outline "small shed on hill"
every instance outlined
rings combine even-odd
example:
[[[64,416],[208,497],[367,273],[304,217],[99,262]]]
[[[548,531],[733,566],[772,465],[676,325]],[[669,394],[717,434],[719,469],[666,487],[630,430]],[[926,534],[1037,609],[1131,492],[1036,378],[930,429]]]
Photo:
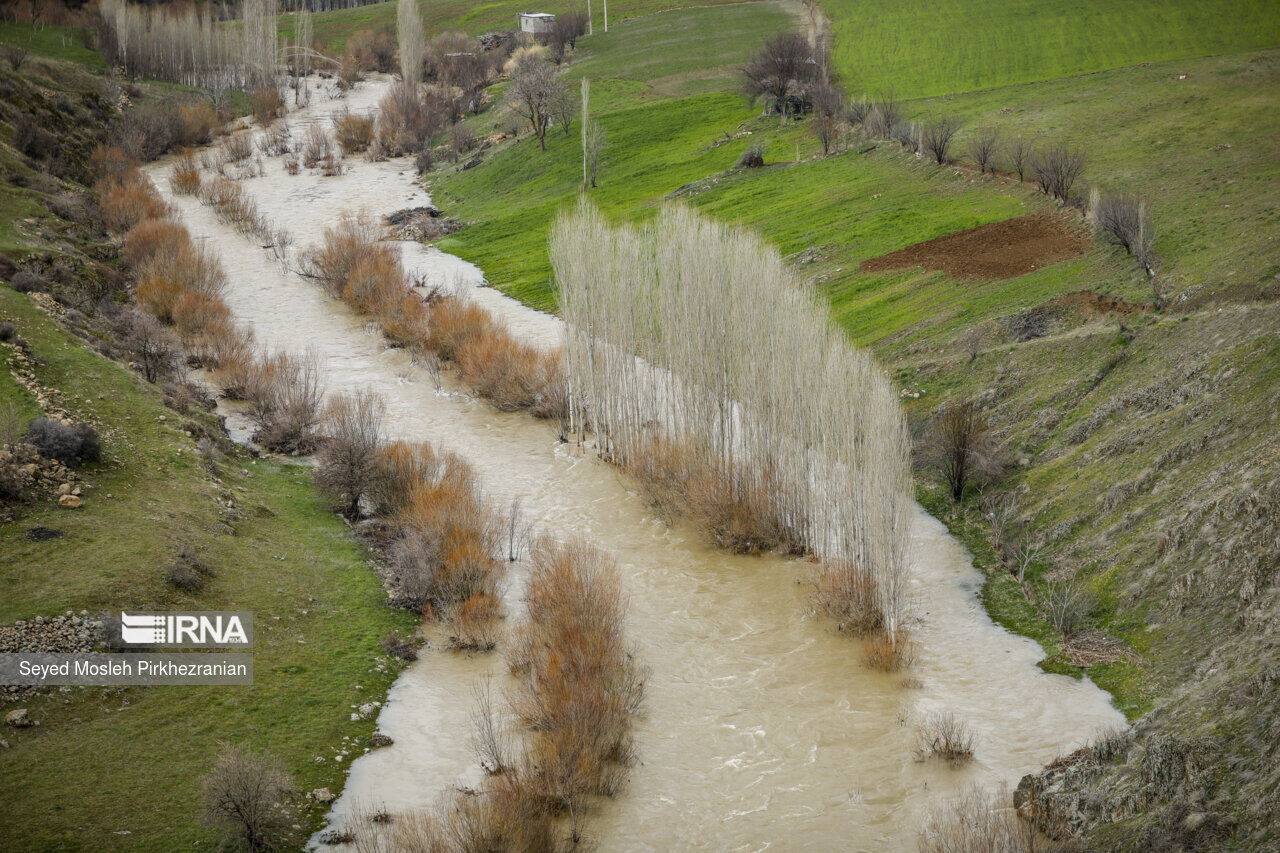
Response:
[[[518,15],[519,25],[522,32],[533,34],[541,34],[549,32],[556,19],[555,14],[540,12],[525,12]]]

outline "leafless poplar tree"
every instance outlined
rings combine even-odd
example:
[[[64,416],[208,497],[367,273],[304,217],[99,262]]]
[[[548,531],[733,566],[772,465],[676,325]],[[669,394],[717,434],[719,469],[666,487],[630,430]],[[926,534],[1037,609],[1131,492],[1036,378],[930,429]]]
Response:
[[[655,442],[684,459],[691,469],[717,471],[714,482],[727,501],[747,496],[784,530],[783,540],[797,543],[828,560],[874,572],[881,621],[896,638],[904,605],[909,510],[908,443],[903,415],[890,381],[866,352],[852,348],[773,248],[747,230],[720,225],[680,206],[668,207],[645,229],[611,228],[593,207],[585,202],[559,219],[552,233],[551,252],[568,332],[566,352],[572,422],[579,430],[590,422],[605,456],[635,470],[653,458]]]

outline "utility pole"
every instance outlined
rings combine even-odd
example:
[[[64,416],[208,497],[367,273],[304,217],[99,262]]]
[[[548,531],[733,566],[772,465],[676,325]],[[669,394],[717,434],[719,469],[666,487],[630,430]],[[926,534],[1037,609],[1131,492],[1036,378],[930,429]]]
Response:
[[[608,30],[608,19],[607,4],[607,0],[603,0],[604,10],[604,30],[607,34]]]
[[[587,0],[588,24],[588,36],[593,35],[593,24],[591,8],[591,4],[590,0]]]
[[[589,81],[585,76],[581,81],[581,135],[583,159],[583,190],[588,187],[588,124]]]

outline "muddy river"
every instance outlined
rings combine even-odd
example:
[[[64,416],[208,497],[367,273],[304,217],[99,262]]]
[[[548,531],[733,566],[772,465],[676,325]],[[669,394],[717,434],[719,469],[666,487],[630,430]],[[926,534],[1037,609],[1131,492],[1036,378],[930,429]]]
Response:
[[[225,298],[236,316],[268,347],[319,356],[330,392],[374,389],[387,403],[384,431],[389,437],[425,441],[465,456],[498,506],[518,498],[526,518],[542,536],[584,535],[617,557],[630,598],[628,632],[651,675],[636,737],[639,760],[622,795],[591,810],[587,829],[602,850],[912,849],[928,807],[969,783],[1008,783],[1088,740],[1097,730],[1125,722],[1096,685],[1038,670],[1039,646],[994,626],[975,598],[980,579],[963,549],[936,520],[917,508],[912,531],[911,624],[918,651],[911,684],[861,666],[859,646],[806,612],[803,563],[778,557],[737,557],[711,547],[691,527],[659,521],[630,479],[577,446],[559,443],[554,427],[523,414],[500,414],[445,381],[443,389],[403,351],[386,347],[378,330],[227,225],[196,200],[169,192],[167,165],[157,164],[150,174],[193,234],[218,253],[230,279]],[[396,743],[356,759],[332,816],[335,826],[359,806],[398,811],[431,804],[449,786],[477,783],[480,773],[469,744],[474,685],[488,673],[501,674],[502,657],[454,653],[433,642],[393,685],[377,723]],[[265,160],[265,174],[241,182],[268,218],[291,233],[296,251],[314,243],[345,212],[379,214],[430,202],[405,158],[372,164],[351,156],[343,176],[288,175],[278,157]],[[534,312],[485,286],[479,269],[435,249],[404,243],[404,266],[426,281],[460,288],[529,339],[552,343],[563,333],[558,318]],[[976,733],[976,759],[961,770],[914,757],[914,723],[932,709],[950,709]],[[339,100],[320,92],[288,118],[296,140],[309,122],[327,122],[338,109],[373,110],[388,80],[368,80]],[[519,615],[521,569],[517,565],[507,592],[509,614]]]

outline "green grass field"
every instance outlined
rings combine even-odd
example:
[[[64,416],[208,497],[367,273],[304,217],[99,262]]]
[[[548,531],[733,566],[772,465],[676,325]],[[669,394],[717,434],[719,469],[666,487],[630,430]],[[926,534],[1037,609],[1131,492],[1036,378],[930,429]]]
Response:
[[[0,43],[14,44],[26,48],[32,55],[67,61],[98,69],[104,69],[106,65],[102,55],[83,43],[84,32],[77,28],[49,25],[36,26],[0,20]]]
[[[379,582],[344,525],[316,495],[307,466],[234,454],[223,459],[217,479],[207,475],[185,428],[200,428],[163,406],[155,389],[127,370],[90,352],[51,322],[27,297],[0,288],[0,321],[12,323],[44,363],[36,369],[41,384],[61,390],[76,415],[104,425],[104,464],[84,467],[85,507],[66,511],[47,501],[24,510],[19,521],[0,525],[0,623],[80,609],[249,609],[256,615],[253,687],[78,688],[23,700],[39,728],[7,731],[0,799],[15,805],[0,817],[0,836],[8,850],[72,849],[169,851],[212,843],[216,838],[200,824],[198,780],[225,740],[279,755],[305,791],[323,785],[339,791],[345,778],[334,752],[350,736],[357,754],[374,723],[350,721],[351,705],[381,699],[399,667],[378,645],[389,630],[413,631],[413,616],[389,609]],[[163,569],[182,545],[192,545],[217,574],[199,595],[180,594],[163,583]],[[38,411],[28,393],[10,378],[7,366],[0,380],[0,406],[12,402],[28,417]],[[36,524],[60,530],[66,535],[47,542],[29,542],[25,532]],[[228,500],[239,515],[229,536],[219,527]],[[322,810],[315,807],[301,816],[304,828],[317,829]]]
[[[835,66],[850,90],[874,93],[891,89],[902,99],[973,91],[1089,73],[1124,66],[1273,47],[1280,43],[1280,16],[1269,0],[1234,0],[1222,3],[1188,0],[947,0],[924,5],[883,0],[822,0],[821,8],[832,21]]]
[[[428,38],[444,31],[459,31],[474,35],[491,31],[516,29],[518,13],[532,10],[528,4],[514,0],[496,0],[479,4],[461,0],[417,0]],[[318,13],[313,16],[313,36],[329,49],[340,52],[345,48],[346,40],[355,32],[366,29],[395,31],[396,2],[384,2],[343,10]],[[609,9],[610,29],[625,20],[680,7],[678,0],[614,0]],[[536,10],[562,14],[580,8],[585,11],[586,3],[555,0],[548,4],[538,6]],[[603,33],[603,6],[600,0],[594,0],[592,10],[596,33]],[[294,15],[281,15],[280,32],[283,37],[293,33]],[[739,0],[707,0],[696,5],[708,6],[739,2]]]

